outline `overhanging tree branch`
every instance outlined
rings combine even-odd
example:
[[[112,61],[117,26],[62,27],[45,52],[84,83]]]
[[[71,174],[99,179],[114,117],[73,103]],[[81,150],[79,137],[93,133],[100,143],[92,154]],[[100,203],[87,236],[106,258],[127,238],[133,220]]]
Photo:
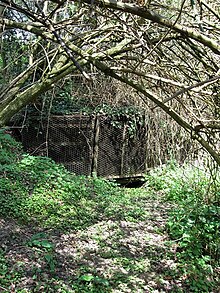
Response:
[[[203,146],[219,164],[219,155],[214,144],[208,135],[212,135],[211,127],[196,128],[195,123],[200,124],[201,118],[217,120],[219,116],[217,82],[214,86],[209,83],[200,84],[200,86],[209,85],[209,91],[199,91],[192,84],[197,86],[200,80],[210,81],[210,77],[215,76],[219,68],[218,59],[220,52],[220,45],[217,36],[218,30],[206,34],[194,29],[194,22],[190,22],[187,15],[191,15],[186,5],[183,10],[176,9],[171,12],[167,6],[163,16],[145,7],[113,0],[97,0],[91,5],[91,0],[79,0],[80,4],[73,3],[75,11],[69,13],[70,1],[62,1],[62,6],[49,0],[46,12],[34,1],[25,6],[25,1],[2,1],[11,4],[9,11],[14,17],[8,17],[6,13],[4,18],[0,18],[0,25],[6,29],[5,40],[16,32],[24,31],[18,39],[18,44],[34,43],[28,36],[40,37],[42,48],[36,53],[36,59],[45,58],[45,63],[38,71],[37,79],[29,78],[34,71],[30,68],[24,69],[28,64],[27,60],[18,68],[17,75],[12,71],[8,77],[9,85],[4,87],[10,91],[4,93],[4,102],[0,107],[0,125],[4,124],[20,109],[28,103],[46,91],[63,78],[77,70],[77,64],[81,66],[92,64],[107,75],[112,77],[131,87],[137,92],[142,94],[142,98],[145,103],[153,102],[203,145]],[[162,100],[172,100],[175,96],[186,92],[189,97],[186,106],[177,101],[170,107]],[[43,48],[54,48],[60,52],[56,57],[45,55]],[[181,12],[181,20],[177,17]],[[51,68],[44,66],[49,63]],[[177,87],[183,87],[179,92]],[[11,71],[13,66],[9,66]],[[14,83],[10,81],[14,79]],[[33,79],[36,83],[32,83]]]
[[[25,73],[21,83],[19,78],[17,83],[12,87],[11,94],[5,98],[0,105],[0,126],[5,125],[10,119],[10,118],[26,105],[32,101],[37,97],[48,90],[53,87],[56,82],[60,80],[64,77],[73,72],[77,69],[75,65],[70,59],[68,62],[68,56],[60,54],[61,56],[51,70],[47,74],[43,79],[23,90],[22,91],[20,87],[29,76],[34,68],[34,66],[30,67],[30,70]],[[125,47],[130,44],[132,40],[126,39],[120,43],[104,52],[89,54],[89,51],[84,51],[74,45],[71,45],[71,50],[81,56],[77,61],[81,66],[85,66],[86,64],[91,63],[91,60],[100,60],[104,59],[108,56],[109,57],[114,56],[123,52],[128,49]],[[132,48],[130,46],[130,51]],[[21,90],[21,92],[18,91]]]
[[[220,157],[217,151],[213,148],[210,145],[198,132],[196,128],[195,128],[181,117],[181,116],[169,107],[162,102],[157,96],[149,91],[148,91],[140,84],[139,83],[120,75],[116,74],[112,69],[102,62],[98,61],[99,60],[94,60],[94,65],[100,70],[107,75],[112,77],[130,86],[134,89],[143,94],[144,98],[142,98],[145,103],[145,98],[149,99],[162,109],[171,117],[182,127],[188,132],[190,132],[193,139],[196,139],[209,153],[217,163],[219,166],[220,164]]]
[[[174,22],[150,10],[146,9],[146,7],[141,7],[137,5],[133,4],[124,3],[116,0],[96,0],[94,4],[105,8],[111,8],[115,10],[118,10],[142,17],[142,18],[150,20],[163,26],[171,29],[179,33],[184,37],[193,39],[207,47],[211,49],[216,54],[220,55],[220,44],[214,40],[195,30],[184,26]],[[79,0],[90,5],[91,5],[91,0]]]

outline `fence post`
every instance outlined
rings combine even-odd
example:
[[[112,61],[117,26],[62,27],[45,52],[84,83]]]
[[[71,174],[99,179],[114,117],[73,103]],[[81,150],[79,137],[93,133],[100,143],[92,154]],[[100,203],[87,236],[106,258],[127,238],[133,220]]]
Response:
[[[94,175],[97,176],[98,162],[98,158],[99,140],[100,124],[99,120],[99,116],[98,113],[95,117],[94,128],[94,136],[93,151],[92,162],[92,166],[91,170],[92,174],[90,175]]]
[[[120,176],[125,175],[127,174],[123,174],[124,172],[123,173],[124,169],[124,165],[125,153],[127,143],[126,140],[127,125],[125,122],[124,124],[122,136],[122,143],[121,158],[120,174]]]

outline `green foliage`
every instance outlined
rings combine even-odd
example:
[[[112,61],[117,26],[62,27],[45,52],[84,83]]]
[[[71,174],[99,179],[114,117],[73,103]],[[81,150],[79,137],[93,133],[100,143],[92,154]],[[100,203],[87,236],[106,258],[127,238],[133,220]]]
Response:
[[[86,104],[85,103],[85,99],[82,99],[77,97],[71,96],[73,95],[69,92],[65,90],[65,91],[60,92],[56,99],[53,100],[51,111],[52,114],[63,115],[71,115],[71,114],[80,112],[83,113],[87,113],[89,110]]]
[[[95,114],[101,114],[106,115],[107,119],[108,117],[108,122],[113,126],[117,128],[121,128],[126,124],[129,136],[134,137],[137,131],[140,127],[145,125],[145,118],[143,110],[140,109],[134,106],[129,106],[113,107],[112,105],[106,104],[101,104],[94,109]]]
[[[3,66],[3,62],[4,64],[3,59],[0,53],[0,70],[2,70]],[[2,78],[1,76],[0,78]]]
[[[178,261],[178,270],[172,273],[178,277],[182,276],[182,281],[189,292],[209,292],[216,287],[217,279],[216,274],[219,257],[220,222],[219,193],[220,187],[218,173],[215,177],[215,181],[211,182],[207,172],[189,166],[179,167],[172,161],[162,168],[156,169],[146,176],[147,182],[147,190],[127,190],[119,189],[116,184],[97,177],[89,178],[82,176],[75,176],[48,158],[31,156],[23,153],[19,144],[12,139],[9,134],[0,131],[0,160],[1,164],[0,181],[0,212],[2,218],[11,218],[21,223],[33,225],[38,228],[70,230],[85,229],[101,220],[102,221],[113,219],[123,224],[123,221],[138,223],[146,220],[149,216],[149,212],[144,209],[147,194],[159,196],[163,193],[167,201],[171,201],[176,207],[171,211],[166,227],[171,239],[170,245],[176,248],[175,254]],[[44,282],[43,291],[53,290],[63,292],[111,292],[112,288],[111,282],[99,273],[88,268],[80,273],[70,283],[71,289],[67,288],[60,280],[56,279],[57,257],[53,241],[46,232],[38,232],[30,237],[25,246],[33,252],[44,266],[37,268],[34,276],[39,283]],[[4,288],[9,288],[12,284],[16,286],[22,278],[22,269],[12,269],[5,256],[5,251],[0,250],[0,259],[0,285]],[[117,255],[118,240],[123,236],[123,229],[118,229],[111,251],[103,250],[104,257],[117,259],[123,267],[133,272],[142,271],[145,266],[145,259],[142,266],[140,258],[135,264],[124,256]],[[94,241],[98,241],[101,247],[107,246],[103,235],[97,233],[94,237]],[[46,282],[43,278],[45,272],[50,275],[50,280]],[[120,282],[119,275],[116,282]],[[17,292],[30,292],[21,290]],[[128,283],[131,279],[126,279]]]
[[[37,247],[44,248],[50,250],[54,248],[54,247],[53,243],[49,242],[46,238],[47,235],[46,234],[41,232],[42,233],[38,233],[34,235],[33,235],[28,243],[29,246],[34,247],[32,246]]]
[[[1,172],[3,171],[5,167],[10,167],[7,165],[14,163],[18,158],[17,156],[19,155],[21,151],[21,147],[19,143],[18,143],[8,134],[6,130],[2,129],[0,129],[0,167],[2,170],[0,168],[0,173]]]
[[[167,200],[175,203],[176,207],[171,211],[167,226],[167,230],[171,238],[177,244],[177,250],[176,254],[180,264],[179,268],[181,273],[185,276],[187,285],[192,292],[208,292],[217,281],[214,281],[215,276],[213,272],[219,264],[220,248],[220,216],[219,196],[220,184],[218,174],[213,182],[207,172],[190,166],[185,166],[181,168],[172,163],[153,171],[147,176],[148,184],[148,188],[153,188],[157,191],[163,192]]]
[[[111,292],[111,290],[109,282],[104,278],[90,274],[86,274],[79,276],[79,277],[76,282],[74,282],[72,286],[74,290],[74,292],[78,293],[83,292],[87,293],[91,292],[96,293],[104,293]]]
[[[14,284],[18,283],[21,277],[21,275],[18,271],[14,270],[11,269],[8,261],[5,256],[5,254],[4,250],[0,249],[0,282],[1,288],[0,286],[0,291],[3,290],[3,292],[10,292],[5,289],[13,283]]]
[[[103,179],[97,178],[90,178],[83,176],[76,176],[70,173],[62,166],[58,165],[49,158],[41,157],[36,157],[22,153],[18,144],[13,141],[8,134],[1,140],[2,150],[0,160],[3,164],[4,171],[0,175],[0,212],[2,217],[9,217],[15,219],[21,223],[26,224],[30,222],[38,226],[45,228],[74,229],[84,228],[89,224],[97,222],[103,213],[107,216],[115,215],[115,210],[119,210],[117,215],[119,219],[128,219],[131,221],[136,221],[144,216],[144,212],[141,206],[133,206],[132,202],[133,198],[130,194],[125,196],[122,189],[118,188],[114,182],[109,182]],[[5,152],[8,152],[8,159],[6,159]]]
[[[1,43],[2,41],[1,48],[1,53],[0,70],[4,70],[4,79],[8,81],[18,74],[25,70],[27,65],[28,65],[30,48],[28,44],[27,43],[26,36],[22,36],[22,32],[18,38],[17,31],[15,30],[10,30],[4,33],[4,38],[2,38]]]

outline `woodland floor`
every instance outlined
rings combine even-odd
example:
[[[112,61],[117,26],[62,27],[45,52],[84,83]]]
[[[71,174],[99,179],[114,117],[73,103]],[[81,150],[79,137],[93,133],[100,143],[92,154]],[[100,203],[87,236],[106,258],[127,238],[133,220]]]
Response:
[[[9,289],[3,286],[0,287],[0,292],[104,292],[113,292],[117,293],[128,292],[189,292],[182,287],[182,277],[178,277],[175,258],[177,246],[169,240],[165,230],[165,224],[168,217],[168,213],[171,208],[170,204],[164,202],[162,197],[157,194],[153,197],[146,194],[140,189],[142,196],[138,198],[137,204],[145,209],[144,219],[130,222],[118,219],[116,209],[115,216],[107,219],[104,215],[102,220],[82,230],[65,232],[48,230],[43,231],[31,226],[19,226],[16,222],[0,219],[0,247],[4,253],[7,263],[8,276],[0,276],[0,278],[7,277],[10,283]]]

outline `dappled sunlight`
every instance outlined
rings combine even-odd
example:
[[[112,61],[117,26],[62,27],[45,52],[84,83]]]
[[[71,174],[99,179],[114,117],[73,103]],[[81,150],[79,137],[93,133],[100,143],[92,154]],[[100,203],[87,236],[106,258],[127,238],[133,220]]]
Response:
[[[46,158],[34,158],[30,156],[22,156],[19,146],[8,135],[3,142],[3,151],[1,156],[0,193],[0,291],[21,293],[42,292],[82,293],[135,292],[147,293],[154,292],[203,292],[218,293],[218,268],[219,210],[218,201],[219,183],[216,179],[212,182],[205,174],[191,171],[191,176],[182,175],[187,169],[170,164],[147,175],[145,185],[141,188],[132,189],[120,188],[115,183],[96,177],[75,176]],[[15,147],[18,151],[12,154],[9,146]]]
[[[144,189],[140,190],[139,195],[145,210],[150,210],[152,213],[145,213],[145,219],[140,221],[129,221],[118,219],[116,210],[116,217],[108,220],[101,220],[96,223],[78,231],[65,232],[49,230],[42,232],[35,230],[30,227],[20,227],[12,221],[7,224],[2,219],[1,226],[1,232],[6,231],[4,239],[1,243],[7,243],[6,258],[9,264],[10,270],[20,272],[22,277],[19,282],[15,281],[14,285],[17,288],[26,288],[27,292],[42,282],[46,285],[49,284],[50,288],[55,288],[56,283],[66,288],[64,292],[82,292],[79,290],[88,290],[88,292],[157,292],[158,289],[161,292],[175,292],[176,282],[170,275],[168,279],[169,271],[176,270],[175,256],[168,253],[169,249],[166,242],[169,239],[164,230],[167,217],[167,213],[163,208],[164,203],[151,199]],[[34,235],[41,235],[37,241],[33,240]],[[47,255],[51,255],[49,262]],[[137,196],[137,190],[134,195]],[[42,292],[39,286],[39,292]],[[143,195],[145,192],[145,200]]]

